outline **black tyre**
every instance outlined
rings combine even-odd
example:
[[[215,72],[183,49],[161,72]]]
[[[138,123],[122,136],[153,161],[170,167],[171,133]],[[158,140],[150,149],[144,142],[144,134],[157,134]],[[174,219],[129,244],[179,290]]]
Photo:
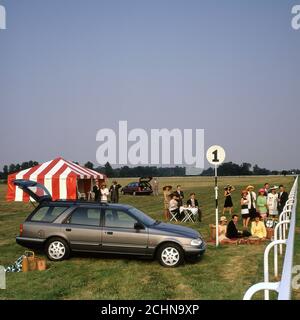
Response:
[[[68,258],[70,254],[70,250],[68,245],[66,241],[64,239],[57,237],[53,238],[51,238],[47,243],[45,247],[46,254],[49,259],[49,260],[56,261],[61,261]]]
[[[182,249],[178,244],[170,242],[171,243],[166,243],[160,246],[157,253],[157,257],[159,261],[162,266],[172,268],[172,267],[176,267],[183,263],[184,259],[184,254]]]

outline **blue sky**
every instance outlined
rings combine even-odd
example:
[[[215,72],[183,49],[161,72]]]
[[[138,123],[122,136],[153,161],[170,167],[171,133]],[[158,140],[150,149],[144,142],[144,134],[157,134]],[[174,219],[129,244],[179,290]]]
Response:
[[[211,1],[147,0],[96,0],[0,0],[0,4],[5,6],[7,13],[7,30],[0,30],[0,104],[1,108],[0,145],[1,154],[0,165],[29,160],[45,161],[60,155],[83,163],[89,160],[96,162],[96,150],[99,145],[95,138],[98,130],[105,127],[116,128],[119,120],[128,120],[129,128],[195,128],[205,129],[205,145],[220,144],[226,149],[228,161],[240,162],[244,161],[273,169],[300,168],[299,134],[300,70],[300,32],[291,28],[291,9],[298,1],[274,0],[255,1],[235,0]]]

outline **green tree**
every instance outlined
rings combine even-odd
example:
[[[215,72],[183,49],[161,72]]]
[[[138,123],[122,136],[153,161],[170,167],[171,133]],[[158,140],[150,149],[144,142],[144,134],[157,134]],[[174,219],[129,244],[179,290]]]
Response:
[[[92,162],[88,161],[88,162],[84,164],[84,167],[89,168],[87,169],[92,169],[93,171],[94,167],[94,164]]]
[[[108,161],[105,165],[105,173],[107,177],[113,177],[114,175],[114,171],[109,162]]]
[[[10,164],[9,167],[9,174],[14,173],[16,171],[15,166],[15,164]]]

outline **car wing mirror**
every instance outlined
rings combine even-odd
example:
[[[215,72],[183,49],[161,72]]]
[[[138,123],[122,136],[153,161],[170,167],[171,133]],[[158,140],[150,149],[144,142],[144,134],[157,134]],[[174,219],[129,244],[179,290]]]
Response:
[[[144,225],[142,223],[138,222],[137,221],[134,225],[134,229],[138,230],[145,229]]]

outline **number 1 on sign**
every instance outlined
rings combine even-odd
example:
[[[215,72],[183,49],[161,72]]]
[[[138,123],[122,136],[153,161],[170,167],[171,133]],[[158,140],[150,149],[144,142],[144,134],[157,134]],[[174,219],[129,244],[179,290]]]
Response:
[[[219,162],[218,155],[218,150],[217,149],[213,152],[212,153],[214,156],[213,160],[211,161],[215,162]]]

